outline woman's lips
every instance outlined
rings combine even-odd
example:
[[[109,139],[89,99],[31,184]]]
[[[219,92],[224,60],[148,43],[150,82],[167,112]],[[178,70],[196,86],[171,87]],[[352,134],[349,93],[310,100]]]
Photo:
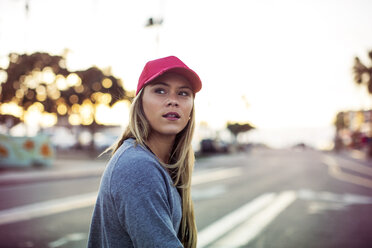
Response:
[[[165,114],[162,116],[168,120],[175,121],[173,120],[178,120],[180,117],[180,115],[176,112],[169,112]]]

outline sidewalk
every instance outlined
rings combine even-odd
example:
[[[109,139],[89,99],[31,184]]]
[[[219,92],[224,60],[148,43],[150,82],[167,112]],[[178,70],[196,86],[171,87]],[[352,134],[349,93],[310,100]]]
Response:
[[[103,158],[92,158],[85,156],[78,157],[74,156],[59,156],[54,162],[52,166],[46,167],[15,168],[3,169],[0,170],[0,186],[5,185],[19,184],[54,180],[69,179],[88,177],[99,177],[103,172],[107,163],[108,159],[107,157]]]
[[[364,165],[372,168],[372,159],[367,157],[366,153],[362,152],[358,150],[342,150],[338,152],[334,152],[332,153],[341,157]]]

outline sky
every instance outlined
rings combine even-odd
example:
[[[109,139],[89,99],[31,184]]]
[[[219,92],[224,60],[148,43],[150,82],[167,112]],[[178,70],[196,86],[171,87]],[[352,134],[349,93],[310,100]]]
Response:
[[[197,94],[195,102],[198,123],[207,123],[209,129],[222,130],[228,122],[249,122],[258,128],[243,137],[244,140],[271,142],[274,146],[286,145],[303,139],[317,146],[323,146],[332,139],[334,118],[338,111],[368,109],[372,106],[372,100],[364,87],[358,87],[353,81],[351,68],[356,55],[366,64],[370,63],[366,55],[372,48],[372,2],[367,0],[340,0],[284,1],[266,0],[262,1],[232,0],[139,0],[135,1],[117,0],[29,0],[29,12],[25,12],[25,0],[0,0],[0,58],[11,52],[28,52],[43,51],[59,55],[68,47],[67,66],[72,70],[85,69],[93,65],[101,67],[111,67],[114,75],[123,79],[124,87],[129,90],[134,90],[143,67],[147,60],[175,54],[198,73],[203,83],[203,90]],[[163,19],[161,26],[145,27],[148,17]],[[200,136],[206,135],[207,131],[200,129]]]

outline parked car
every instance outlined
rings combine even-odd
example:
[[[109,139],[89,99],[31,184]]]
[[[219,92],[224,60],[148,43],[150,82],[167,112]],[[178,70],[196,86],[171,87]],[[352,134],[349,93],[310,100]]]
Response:
[[[202,154],[221,153],[227,153],[229,150],[229,145],[225,142],[219,140],[209,139],[202,139],[200,145],[200,151]]]

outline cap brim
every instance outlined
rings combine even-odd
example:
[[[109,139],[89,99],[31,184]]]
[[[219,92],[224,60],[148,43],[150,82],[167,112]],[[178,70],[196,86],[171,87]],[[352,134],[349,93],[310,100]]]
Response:
[[[157,78],[158,77],[168,72],[173,72],[182,76],[186,78],[190,83],[192,87],[194,93],[196,93],[200,91],[202,87],[202,85],[201,81],[199,77],[193,70],[182,67],[175,67],[171,68],[165,69],[155,74],[150,78],[145,81],[147,82],[144,82],[144,85],[146,85]]]

